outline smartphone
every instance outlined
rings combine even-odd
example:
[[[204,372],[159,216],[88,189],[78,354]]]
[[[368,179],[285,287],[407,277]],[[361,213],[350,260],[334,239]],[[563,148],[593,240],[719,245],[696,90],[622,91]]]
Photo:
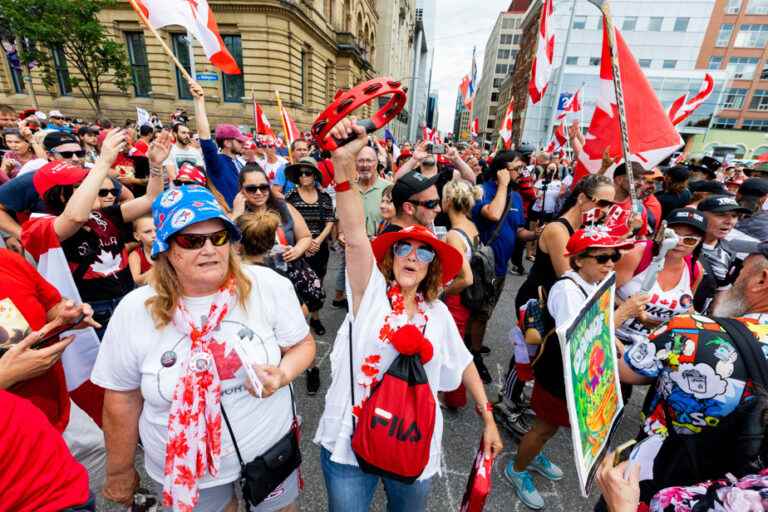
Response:
[[[446,146],[443,144],[437,144],[433,146],[433,150],[432,153],[438,155],[445,154],[446,152]]]
[[[636,444],[637,440],[630,440],[617,447],[614,453],[614,458],[613,465],[616,466],[622,462],[628,460],[630,453],[629,449]]]
[[[71,330],[83,321],[85,315],[81,313],[81,314],[74,322],[60,326],[46,334],[44,338],[31,346],[31,348],[37,350],[45,347],[59,341],[59,336],[64,332]],[[0,357],[5,354],[5,352],[13,346],[13,344],[8,344],[0,347]]]

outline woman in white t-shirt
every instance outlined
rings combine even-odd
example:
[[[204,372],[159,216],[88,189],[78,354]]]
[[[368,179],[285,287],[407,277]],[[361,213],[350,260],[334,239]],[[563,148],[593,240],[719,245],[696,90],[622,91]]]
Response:
[[[103,494],[112,500],[129,506],[139,479],[133,461],[139,436],[143,442],[146,472],[163,490],[164,505],[170,510],[237,511],[234,485],[242,473],[235,447],[246,463],[265,453],[284,437],[290,436],[295,417],[289,385],[314,359],[315,345],[290,282],[267,268],[241,267],[232,245],[241,235],[209,190],[198,186],[183,186],[166,191],[152,206],[157,235],[151,254],[155,260],[149,285],[125,295],[112,316],[91,377],[93,382],[105,388],[104,425],[107,453],[107,480]],[[250,512],[297,511],[298,478],[296,469],[273,493]]]
[[[432,477],[440,472],[441,444],[443,424],[440,408],[435,406],[435,421],[427,464],[416,481],[408,485],[393,478],[364,472],[358,465],[351,441],[353,430],[353,401],[356,413],[370,395],[371,385],[382,378],[398,355],[392,343],[401,327],[415,327],[423,333],[419,341],[432,347],[432,356],[425,361],[423,367],[436,404],[438,391],[451,391],[463,383],[475,400],[485,423],[484,442],[487,457],[500,451],[502,443],[480,378],[447,307],[437,299],[441,290],[461,269],[463,257],[456,249],[439,240],[423,226],[411,226],[400,231],[380,235],[370,242],[366,233],[362,199],[348,181],[354,174],[356,157],[367,141],[364,129],[345,118],[330,132],[338,141],[354,134],[357,138],[333,152],[339,222],[346,239],[347,291],[350,311],[337,336],[331,356],[332,380],[314,441],[321,446],[321,460],[331,512],[361,512],[369,509],[375,488],[382,479],[388,502],[388,511],[424,511]],[[403,460],[412,455],[404,452]]]
[[[551,221],[557,212],[558,200],[560,199],[563,188],[563,184],[559,177],[559,170],[557,164],[552,161],[547,167],[541,178],[536,181],[534,185],[536,193],[536,199],[532,206],[532,220],[537,221],[539,225],[543,225]]]

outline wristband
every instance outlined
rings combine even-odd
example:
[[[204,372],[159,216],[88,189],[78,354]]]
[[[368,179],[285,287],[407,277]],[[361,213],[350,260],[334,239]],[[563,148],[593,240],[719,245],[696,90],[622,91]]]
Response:
[[[345,181],[338,183],[334,186],[335,191],[338,193],[347,191],[351,190],[351,185],[349,181],[350,180],[345,180]]]
[[[490,402],[486,402],[483,408],[480,404],[476,404],[475,407],[476,413],[481,416],[482,416],[483,412],[483,410],[493,413],[493,404]]]

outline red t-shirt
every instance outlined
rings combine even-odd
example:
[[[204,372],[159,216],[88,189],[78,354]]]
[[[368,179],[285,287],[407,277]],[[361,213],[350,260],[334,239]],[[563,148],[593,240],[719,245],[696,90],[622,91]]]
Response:
[[[631,230],[630,223],[632,212],[631,200],[628,196],[624,201],[618,202],[612,206],[607,215],[606,224],[613,236],[623,236]],[[648,222],[646,209],[642,207],[642,225],[640,229],[636,234],[636,237],[641,238],[646,236],[648,232]]]
[[[61,294],[39,274],[35,268],[19,255],[6,249],[0,249],[0,266],[3,270],[3,276],[0,280],[0,309],[12,315],[13,305],[32,331],[38,330],[46,323],[47,311],[61,301]],[[63,432],[68,422],[70,405],[63,367],[60,361],[45,373],[37,377],[21,381],[8,390],[14,394],[29,400],[41,410],[56,429]]]
[[[654,233],[658,231],[662,220],[662,208],[660,203],[653,193],[642,200],[645,207],[651,214],[654,220]]]
[[[86,503],[89,499],[88,472],[72,456],[60,433],[54,430],[40,410],[28,401],[0,389],[0,467],[0,510],[19,512],[54,512]]]

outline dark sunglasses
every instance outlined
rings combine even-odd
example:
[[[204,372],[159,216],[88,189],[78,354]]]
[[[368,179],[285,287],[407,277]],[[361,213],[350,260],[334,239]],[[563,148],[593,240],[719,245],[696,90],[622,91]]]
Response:
[[[257,191],[265,194],[269,192],[270,188],[269,184],[262,184],[258,185],[246,185],[242,188],[246,193],[255,194]]]
[[[612,207],[615,203],[613,201],[602,199],[590,198],[591,201],[596,204],[599,208],[603,209]]]
[[[80,150],[76,151],[55,151],[55,153],[59,155],[65,159],[70,159],[74,156],[81,158],[85,157],[85,153],[86,154],[84,150]]]
[[[598,264],[604,264],[611,260],[614,263],[618,262],[622,256],[619,252],[615,252],[611,254],[589,255],[588,257],[594,258]]]
[[[100,189],[98,192],[98,196],[102,198],[109,196],[107,195],[112,195],[113,197],[117,197],[117,189],[113,188],[111,189]]]
[[[315,172],[311,170],[305,169],[300,172],[300,175],[306,177],[313,177],[315,176]]]
[[[224,246],[226,244],[230,241],[230,234],[227,228],[213,233],[205,234],[176,234],[173,239],[180,248],[191,250],[196,250],[202,248],[205,244],[207,240],[210,240],[213,246],[218,247]]]
[[[435,251],[430,246],[422,245],[416,249],[416,256],[418,260],[424,263],[431,263],[434,259],[436,255]],[[413,244],[409,242],[397,242],[394,246],[393,250],[395,255],[402,258],[410,255],[413,250]]]
[[[434,199],[425,201],[411,200],[406,201],[409,202],[416,206],[420,206],[424,207],[428,209],[435,209],[440,203],[440,199]]]

